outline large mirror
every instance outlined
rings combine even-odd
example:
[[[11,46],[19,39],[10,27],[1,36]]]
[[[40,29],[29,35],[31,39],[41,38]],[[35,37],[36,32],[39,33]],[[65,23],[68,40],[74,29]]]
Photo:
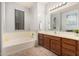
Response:
[[[78,22],[79,24],[78,18],[79,20],[79,11],[77,10],[69,10],[71,11],[64,12],[54,13],[50,13],[50,26],[51,30],[57,30],[61,31],[74,32],[72,31],[79,28]]]

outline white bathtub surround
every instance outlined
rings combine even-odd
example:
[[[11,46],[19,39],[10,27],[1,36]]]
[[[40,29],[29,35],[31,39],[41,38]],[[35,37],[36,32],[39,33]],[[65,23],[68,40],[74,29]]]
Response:
[[[36,38],[37,33],[33,32],[22,32],[24,31],[19,32],[17,31],[18,32],[8,33],[3,34],[2,47],[2,55],[10,55],[19,51],[33,47],[36,45],[37,37]],[[33,33],[33,37],[32,35]]]
[[[75,35],[77,34],[73,32],[65,32],[55,31],[57,32],[53,31],[41,31],[38,33],[48,34],[46,35],[51,35],[59,37],[70,38],[70,39],[79,40],[79,36]]]
[[[10,55],[23,50],[26,49],[31,48],[35,46],[35,41],[33,40],[34,41],[23,42],[25,43],[20,43],[16,45],[13,45],[8,47],[8,46],[3,48],[2,53],[2,55]]]

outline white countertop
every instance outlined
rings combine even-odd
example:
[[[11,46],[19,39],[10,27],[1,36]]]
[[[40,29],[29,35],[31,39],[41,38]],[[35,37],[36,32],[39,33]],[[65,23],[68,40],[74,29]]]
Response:
[[[79,40],[79,34],[77,35],[76,33],[68,32],[62,32],[56,31],[56,34],[55,31],[40,31],[39,33],[50,35],[59,37],[72,39],[77,40]]]

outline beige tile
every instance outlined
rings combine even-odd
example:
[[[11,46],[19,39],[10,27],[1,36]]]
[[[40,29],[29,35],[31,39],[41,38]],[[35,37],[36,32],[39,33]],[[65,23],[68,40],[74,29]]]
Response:
[[[57,55],[52,52],[40,46],[36,47],[35,47],[24,50],[11,55],[12,56],[55,56]]]

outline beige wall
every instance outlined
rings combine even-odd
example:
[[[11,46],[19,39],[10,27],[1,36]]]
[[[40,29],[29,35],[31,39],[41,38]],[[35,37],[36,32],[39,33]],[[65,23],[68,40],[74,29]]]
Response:
[[[1,13],[1,1],[0,3],[0,56],[1,54],[1,45],[2,33],[2,24]]]
[[[3,5],[2,9],[3,17],[2,16],[3,22],[3,31],[6,32],[11,32],[15,31],[15,9],[21,10],[24,11],[24,16],[25,14],[24,18],[25,16],[24,20],[25,18],[24,22],[25,20],[25,30],[28,31],[29,31],[29,21],[30,17],[29,14],[29,9],[24,7],[22,7],[18,5],[14,2],[5,2],[7,3],[2,3],[2,7]]]

